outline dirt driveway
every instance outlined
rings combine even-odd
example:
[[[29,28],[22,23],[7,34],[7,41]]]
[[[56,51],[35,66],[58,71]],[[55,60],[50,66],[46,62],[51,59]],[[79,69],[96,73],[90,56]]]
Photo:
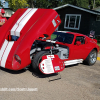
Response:
[[[22,70],[17,72],[6,70],[2,68],[0,68],[0,88],[35,88],[38,90],[36,91],[0,91],[0,100],[100,100],[100,61],[97,61],[95,65],[93,66],[89,66],[81,64],[77,65],[70,66],[65,68],[65,70],[59,74],[54,76],[46,76],[46,77],[43,75],[36,75],[34,72],[32,76],[32,70]],[[60,76],[61,74],[61,79],[49,82],[49,79],[59,78]]]

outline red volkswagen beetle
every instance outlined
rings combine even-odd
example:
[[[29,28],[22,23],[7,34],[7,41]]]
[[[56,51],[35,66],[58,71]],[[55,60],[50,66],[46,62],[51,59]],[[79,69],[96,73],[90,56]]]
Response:
[[[70,32],[54,32],[56,28],[60,25],[61,21],[59,16],[55,10],[49,9],[25,8],[27,9],[20,9],[15,12],[12,16],[0,29],[1,34],[0,39],[0,66],[9,69],[14,70],[18,70],[22,69],[26,67],[32,63],[33,70],[44,73],[45,74],[50,74],[59,72],[64,70],[65,66],[65,65],[69,65],[79,63],[83,63],[81,62],[86,61],[89,65],[93,65],[96,61],[97,57],[97,54],[99,50],[99,47],[95,41],[84,35],[78,33]],[[46,39],[51,35],[52,33],[51,39]]]

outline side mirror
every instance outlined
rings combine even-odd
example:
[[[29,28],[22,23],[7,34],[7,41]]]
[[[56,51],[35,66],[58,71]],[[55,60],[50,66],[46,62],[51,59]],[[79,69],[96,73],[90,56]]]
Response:
[[[81,42],[79,41],[77,41],[76,44],[77,45],[79,46],[80,44],[81,46]]]

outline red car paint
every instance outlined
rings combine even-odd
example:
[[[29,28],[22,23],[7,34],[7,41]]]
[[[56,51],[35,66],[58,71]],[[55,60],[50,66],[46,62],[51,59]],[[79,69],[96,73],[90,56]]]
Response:
[[[68,60],[77,59],[84,59],[85,61],[86,58],[92,50],[93,48],[97,48],[97,52],[98,51],[98,47],[94,40],[93,40],[86,36],[82,34],[71,32],[69,32],[67,33],[74,34],[74,37],[73,42],[74,43],[70,44],[69,49],[70,49],[69,58]],[[85,38],[85,44],[79,45],[74,45],[75,41],[75,40],[77,36],[84,36]],[[66,45],[67,45],[67,44],[66,43]]]
[[[46,50],[50,50],[51,48],[57,50],[55,49],[62,50],[58,52],[58,53],[62,52],[63,49],[65,50],[64,52],[67,50],[68,50],[68,58],[65,57],[66,56],[65,52],[64,54],[62,53],[62,57],[64,56],[65,58],[61,59],[63,58],[58,57],[59,53],[58,55],[54,54],[53,54],[55,57],[51,62],[53,66],[52,67],[54,70],[55,71],[49,73],[54,73],[59,72],[63,70],[65,65],[73,64],[82,62],[83,61],[84,61],[92,50],[96,48],[97,52],[99,51],[99,47],[95,41],[85,35],[73,32],[61,32],[61,34],[71,34],[74,36],[73,39],[72,43],[69,44],[67,43],[57,41],[49,40],[45,40],[45,35],[48,35],[50,38],[50,36],[60,24],[61,22],[60,18],[56,11],[51,9],[39,9],[35,8],[31,9],[32,8],[27,8],[25,9],[20,9],[16,11],[14,15],[0,28],[1,35],[0,38],[0,66],[8,69],[15,70],[19,70],[24,68],[30,64],[31,64],[31,59],[30,55],[32,44],[33,46],[35,41],[36,43],[36,40],[39,40],[39,42],[45,41],[44,42],[48,43],[48,42],[66,47],[68,47],[68,49],[65,49],[63,47],[61,48],[60,46],[56,48],[56,47],[49,46],[49,45],[43,48],[34,48],[34,50],[37,49],[41,50],[39,51]],[[77,36],[78,37],[84,37],[85,42],[84,44],[80,44],[80,42],[78,42],[75,44]],[[40,64],[45,60],[47,56],[43,56],[42,59],[41,63],[39,63],[40,72],[41,70],[43,74],[48,74],[48,72],[43,72],[40,67],[41,67]],[[56,70],[55,69],[55,65],[57,69],[58,67],[56,66],[59,66],[60,70]],[[13,41],[13,37],[14,39],[16,36],[16,41]],[[50,39],[49,37],[48,39]],[[37,51],[36,53],[38,53]],[[57,62],[58,60],[58,64]],[[63,68],[62,66],[63,64]],[[47,65],[46,67],[48,67]],[[40,38],[42,39],[39,39]]]
[[[42,60],[40,64],[39,63],[39,68],[42,73],[45,74],[50,74],[60,72],[64,70],[65,66],[64,62],[57,56],[59,55],[46,55],[42,57]],[[47,66],[49,67],[46,67]]]
[[[51,35],[54,31],[59,25],[61,22],[60,18],[56,11],[51,9],[39,9],[35,8],[31,9],[32,8],[28,8],[24,9],[20,9],[15,12],[12,16],[0,29],[1,34],[0,39],[0,49],[1,47],[0,54],[0,66],[9,69],[14,70],[18,70],[22,69],[31,63],[30,54],[30,50],[33,43],[40,35],[45,34]],[[11,35],[17,36],[20,38],[16,41],[11,41],[10,37],[13,36]],[[18,55],[21,60],[21,64],[19,63],[15,60],[15,55]]]
[[[72,60],[77,59],[81,59],[85,60],[89,54],[93,49],[96,49],[98,53],[99,51],[99,47],[95,41],[97,40],[93,39],[92,39],[85,35],[79,33],[71,32],[66,32],[60,31],[61,33],[68,34],[66,33],[73,34],[74,35],[73,42],[70,44],[65,43],[61,42],[58,42],[57,40],[56,44],[67,46],[69,47],[69,55],[68,59],[64,59],[64,61]],[[85,44],[78,45],[74,45],[75,41],[75,40],[77,36],[81,36],[85,38]],[[58,32],[59,34],[59,31]]]

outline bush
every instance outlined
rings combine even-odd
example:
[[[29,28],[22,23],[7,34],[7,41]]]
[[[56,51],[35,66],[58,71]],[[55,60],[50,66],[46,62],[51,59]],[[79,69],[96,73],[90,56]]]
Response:
[[[100,35],[98,36],[96,36],[97,42],[97,43],[100,47]]]

